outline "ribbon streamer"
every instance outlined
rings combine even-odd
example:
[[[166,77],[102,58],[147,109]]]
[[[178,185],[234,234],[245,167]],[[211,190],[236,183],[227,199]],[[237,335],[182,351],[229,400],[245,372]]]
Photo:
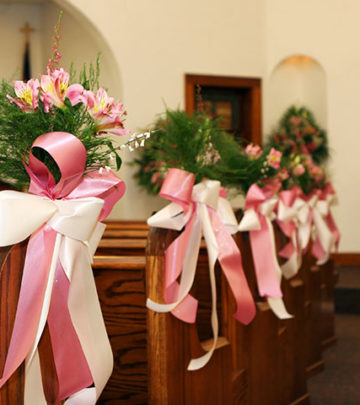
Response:
[[[329,186],[324,190],[317,190],[312,198],[316,201],[312,208],[313,216],[313,222],[315,230],[313,237],[312,253],[314,257],[318,259],[316,264],[321,265],[327,262],[330,256],[330,254],[333,248],[337,249],[339,242],[340,234],[331,215],[330,206],[335,203],[335,195],[331,186]]]
[[[272,223],[274,216],[274,210],[277,203],[277,199],[273,194],[273,190],[269,188],[261,188],[255,184],[250,187],[245,202],[245,210],[244,215],[238,227],[240,232],[249,231],[252,252],[258,287],[260,295],[267,298],[269,305],[276,316],[281,319],[287,319],[293,317],[287,311],[284,304],[280,287],[280,283],[282,274],[277,258],[274,234]]]
[[[20,242],[30,236],[26,255],[16,316],[3,374],[0,380],[0,388],[26,358],[25,405],[44,404],[39,366],[37,347],[46,323],[48,321],[59,387],[57,402],[66,399],[65,405],[95,405],[112,371],[113,364],[111,348],[108,340],[92,274],[91,263],[93,254],[100,239],[105,226],[97,221],[106,218],[114,203],[124,194],[125,184],[111,172],[94,172],[84,176],[86,151],[79,139],[69,133],[54,132],[39,136],[32,146],[44,149],[54,158],[61,172],[61,179],[57,184],[46,166],[30,152],[29,163],[25,167],[30,177],[29,194],[12,191],[0,191],[0,216],[2,223],[0,234],[0,245],[5,246]],[[29,386],[28,377],[36,386]]]
[[[278,254],[288,260],[281,266],[282,273],[287,280],[297,274],[302,262],[302,251],[299,240],[298,231],[299,228],[298,223],[299,222],[298,217],[300,206],[296,198],[299,193],[299,188],[292,188],[294,189],[281,191],[279,194],[279,200],[277,212],[277,222],[284,235],[289,238],[287,245]]]
[[[194,280],[201,239],[202,234],[205,238],[209,259],[209,270],[212,300],[211,322],[213,334],[213,343],[211,349],[201,357],[190,361],[188,370],[196,370],[206,365],[210,359],[216,347],[218,336],[218,320],[216,310],[216,293],[215,264],[218,259],[233,293],[237,304],[237,310],[233,317],[247,325],[255,315],[255,306],[242,267],[241,253],[230,234],[236,232],[236,220],[229,204],[225,199],[219,182],[207,180],[194,186],[195,176],[191,173],[178,169],[169,169],[160,193],[161,196],[173,202],[147,220],[149,225],[169,229],[180,230],[184,228],[183,232],[170,244],[165,253],[165,288],[164,295],[165,305],[147,299],[147,307],[158,312],[167,312],[171,311],[173,315],[186,322],[195,323],[197,308],[197,300],[189,294]],[[176,280],[181,276],[180,283]]]

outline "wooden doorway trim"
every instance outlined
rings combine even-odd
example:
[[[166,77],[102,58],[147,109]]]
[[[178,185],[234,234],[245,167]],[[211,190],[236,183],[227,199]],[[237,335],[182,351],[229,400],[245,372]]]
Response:
[[[251,95],[250,106],[251,133],[250,136],[251,142],[261,145],[262,141],[261,102],[261,79],[257,78],[247,78],[239,77],[219,76],[205,75],[185,74],[185,111],[190,114],[195,110],[195,102],[196,86],[199,85],[203,87],[207,86],[210,87],[233,88],[245,89],[249,90]]]

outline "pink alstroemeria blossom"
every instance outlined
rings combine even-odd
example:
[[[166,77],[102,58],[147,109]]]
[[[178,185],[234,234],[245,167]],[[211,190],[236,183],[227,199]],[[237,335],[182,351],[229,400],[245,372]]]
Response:
[[[252,144],[247,145],[245,152],[249,157],[252,160],[254,160],[258,158],[262,155],[263,152],[260,146],[259,145],[255,145],[251,143]]]
[[[39,87],[40,85],[38,79],[30,79],[27,83],[20,81],[15,81],[14,86],[15,93],[18,99],[16,99],[7,94],[8,99],[18,105],[21,110],[25,112],[32,112],[38,107],[39,95]]]
[[[281,158],[282,154],[281,152],[273,148],[272,148],[267,158],[267,161],[269,165],[275,169],[279,169],[280,167]]]
[[[91,115],[95,122],[96,128],[98,133],[110,133],[116,135],[125,135],[130,132],[124,128],[124,123],[123,118],[125,114],[122,104],[118,101],[115,103],[113,98],[108,96],[104,88],[102,86],[95,95],[92,91],[86,91],[84,93],[89,114]]]
[[[41,99],[43,102],[45,111],[47,112],[54,107],[60,108],[64,107],[65,98],[68,98],[73,106],[84,101],[83,96],[84,88],[79,84],[74,84],[69,86],[69,73],[60,68],[55,70],[49,74],[41,76]]]
[[[314,164],[310,165],[309,166],[309,173],[312,178],[316,181],[319,181],[323,179],[324,177],[324,172],[322,168],[321,167]]]
[[[289,174],[288,170],[284,167],[281,171],[278,172],[277,176],[279,179],[279,180],[283,181],[289,178]]]
[[[298,164],[294,167],[292,171],[294,176],[300,176],[305,173],[305,167],[303,166],[304,165],[300,163]]]

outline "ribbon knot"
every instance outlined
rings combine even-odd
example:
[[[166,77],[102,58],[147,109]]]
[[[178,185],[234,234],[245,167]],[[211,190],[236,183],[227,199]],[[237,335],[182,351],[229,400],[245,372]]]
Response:
[[[204,204],[213,209],[217,210],[218,203],[219,199],[221,185],[219,181],[207,180],[195,185],[192,192],[192,201]]]
[[[173,315],[186,322],[195,322],[197,307],[197,300],[189,294],[194,280],[202,234],[205,238],[209,259],[209,270],[212,298],[212,308],[211,323],[214,337],[211,349],[200,358],[191,360],[188,369],[193,370],[201,368],[209,361],[216,346],[218,335],[218,321],[216,311],[216,291],[215,264],[218,259],[233,292],[237,305],[237,310],[233,317],[246,324],[252,320],[255,314],[255,306],[243,271],[240,251],[230,234],[236,231],[236,220],[230,205],[223,197],[224,193],[218,181],[207,180],[194,186],[195,176],[191,173],[178,169],[169,169],[159,195],[173,202],[147,220],[149,225],[163,228],[180,230],[184,227],[182,233],[170,244],[165,253],[165,288],[164,295],[165,305],[147,299],[147,307],[158,312],[167,312],[171,311]],[[180,283],[176,280],[181,276]]]

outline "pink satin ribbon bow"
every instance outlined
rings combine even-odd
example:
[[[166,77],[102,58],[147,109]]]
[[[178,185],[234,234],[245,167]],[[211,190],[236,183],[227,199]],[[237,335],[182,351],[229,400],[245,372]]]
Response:
[[[4,201],[8,198],[16,200],[22,197],[31,202],[35,200],[49,210],[48,219],[32,230],[28,244],[16,316],[4,370],[0,383],[1,388],[12,374],[37,346],[37,335],[41,317],[46,311],[44,304],[50,276],[52,261],[55,256],[56,242],[58,236],[64,240],[64,245],[59,245],[61,250],[71,245],[71,239],[81,241],[80,247],[87,243],[85,238],[90,237],[98,222],[109,214],[113,206],[124,194],[125,185],[113,172],[105,171],[101,175],[97,170],[85,175],[86,151],[80,140],[71,134],[62,132],[54,132],[38,136],[31,148],[41,148],[50,154],[60,168],[61,178],[57,184],[46,166],[30,152],[28,166],[24,163],[31,180],[29,192],[42,198],[15,192],[4,192]],[[59,386],[59,391],[56,403],[94,384],[94,377],[84,353],[68,307],[69,292],[71,288],[70,275],[64,271],[64,263],[57,259],[53,286],[50,290],[51,298],[47,317]],[[90,208],[96,215],[84,222]],[[69,235],[63,234],[58,229],[69,228]],[[84,225],[79,229],[78,218]],[[84,261],[90,263],[90,257]],[[65,251],[62,256],[66,257]]]
[[[234,217],[233,232],[236,232],[236,223],[233,212],[227,201],[223,198],[225,190],[220,191],[220,183],[216,181],[205,181],[194,186],[195,178],[194,174],[178,169],[169,169],[159,195],[173,202],[148,220],[149,225],[170,229],[183,230],[181,234],[170,244],[165,253],[165,284],[164,299],[166,304],[159,304],[148,299],[147,306],[155,311],[164,312],[171,311],[173,315],[186,322],[195,322],[197,309],[197,300],[189,294],[194,279],[202,234],[204,234],[209,256],[210,278],[212,280],[212,274],[215,263],[218,260],[229,283],[237,304],[237,310],[233,317],[247,325],[255,315],[255,306],[243,271],[241,254],[229,231],[224,223],[229,217],[231,222]],[[196,369],[201,367],[210,359],[209,355],[204,361],[190,364],[189,369]],[[213,326],[215,341],[217,337],[217,320]],[[215,311],[216,309],[216,288],[213,297],[213,310],[215,301]],[[181,274],[181,280],[180,285],[177,280]]]
[[[273,195],[273,191],[265,187],[261,188],[255,184],[249,188],[246,198],[245,205],[245,211],[244,216],[239,226],[239,231],[249,231],[252,251],[259,292],[260,296],[278,298],[282,297],[277,267],[276,256],[274,256],[274,247],[272,241],[273,236],[271,234],[272,230],[269,227],[269,221],[277,202],[277,198],[272,200]]]
[[[298,235],[298,208],[296,202],[301,190],[296,187],[290,190],[284,190],[279,193],[279,201],[277,209],[277,222],[284,235],[289,239],[287,244],[278,252],[279,256],[288,259],[281,267],[283,275],[287,278],[290,278],[296,274],[300,267],[302,251]]]

